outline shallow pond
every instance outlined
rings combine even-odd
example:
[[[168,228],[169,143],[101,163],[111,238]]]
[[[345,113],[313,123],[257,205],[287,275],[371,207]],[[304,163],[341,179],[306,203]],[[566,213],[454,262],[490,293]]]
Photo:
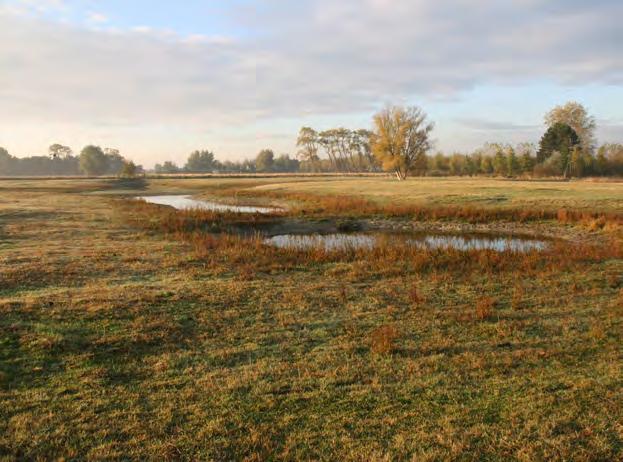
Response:
[[[136,199],[141,199],[154,204],[170,206],[176,209],[182,210],[197,209],[221,212],[226,212],[247,213],[251,214],[256,213],[267,214],[281,211],[277,208],[235,205],[230,205],[209,201],[193,199],[190,195],[160,195],[158,196],[140,196]]]
[[[329,250],[369,249],[383,242],[391,243],[397,241],[401,241],[407,244],[427,249],[452,248],[459,250],[483,250],[527,252],[534,250],[542,250],[546,248],[547,242],[542,240],[511,236],[495,236],[480,234],[453,235],[432,232],[411,234],[399,233],[343,233],[321,234],[289,234],[273,236],[264,240],[268,244],[279,248],[300,249],[322,248]]]

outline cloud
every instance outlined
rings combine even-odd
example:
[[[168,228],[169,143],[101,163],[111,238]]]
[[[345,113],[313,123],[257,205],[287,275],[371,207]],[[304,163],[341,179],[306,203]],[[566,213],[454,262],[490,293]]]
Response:
[[[87,21],[91,23],[100,24],[102,24],[108,22],[109,20],[108,16],[102,13],[98,12],[89,12],[87,16]]]
[[[335,111],[366,110],[382,101],[453,97],[478,85],[489,83],[517,83],[539,79],[548,79],[564,84],[582,84],[600,82],[623,83],[623,63],[617,45],[623,42],[623,32],[618,19],[623,11],[623,4],[615,2],[536,1],[448,0],[440,2],[420,0],[393,0],[343,1],[317,0],[306,4],[299,13],[288,2],[272,2],[281,9],[278,15],[271,9],[258,19],[266,25],[267,33],[258,47],[263,54],[258,64],[258,84],[261,108],[286,111],[290,107],[330,113]],[[273,99],[278,88],[290,89],[283,98]],[[275,108],[275,101],[285,103],[283,108]]]
[[[18,20],[0,16],[0,86],[0,93],[5,107],[0,118],[41,122],[59,118],[63,121],[118,124],[172,123],[185,124],[208,124],[218,119],[226,122],[232,117],[250,116],[255,109],[252,98],[240,96],[254,90],[254,70],[251,56],[234,45],[224,47],[223,42],[195,44],[153,30],[123,31],[88,30],[31,19]]]
[[[533,133],[534,131],[542,129],[542,125],[530,124],[519,124],[511,122],[497,121],[493,121],[484,119],[467,117],[455,119],[457,123],[464,127],[474,131],[497,132],[528,132]]]
[[[105,11],[91,14],[90,21],[99,23],[98,30],[82,28],[24,12],[61,10],[67,7],[61,0],[21,0],[11,8],[0,8],[0,97],[3,101],[0,122],[43,124],[52,121],[86,126],[163,127],[198,132],[225,126],[247,126],[259,121],[375,111],[384,102],[420,102],[460,98],[463,93],[480,85],[551,81],[562,85],[623,84],[623,61],[621,57],[623,3],[618,0],[511,0],[503,2],[495,0],[319,0],[246,2],[231,12],[244,33],[234,37],[211,36],[205,33],[183,34],[144,26],[126,30],[112,28]],[[463,121],[463,126],[497,131],[529,128],[482,121]]]

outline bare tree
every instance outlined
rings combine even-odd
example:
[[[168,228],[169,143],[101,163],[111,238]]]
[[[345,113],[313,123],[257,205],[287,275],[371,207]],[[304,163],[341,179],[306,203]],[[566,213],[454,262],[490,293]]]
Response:
[[[315,170],[319,162],[319,151],[320,147],[318,133],[313,129],[309,127],[301,127],[297,141],[297,147],[299,148],[298,155],[299,159],[310,164]]]

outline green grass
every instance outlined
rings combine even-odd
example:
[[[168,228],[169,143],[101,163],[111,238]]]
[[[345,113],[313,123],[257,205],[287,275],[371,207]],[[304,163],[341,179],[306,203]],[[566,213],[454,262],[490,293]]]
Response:
[[[621,183],[549,183],[484,180],[412,180],[402,183],[377,179],[278,179],[176,179],[123,182],[104,180],[0,181],[0,460],[128,460],[617,460],[623,458],[623,240],[620,227],[592,230],[583,225],[544,220],[520,225],[573,238],[564,252],[515,256],[483,252],[416,255],[394,248],[338,254],[282,252],[251,241],[163,229],[165,209],[132,205],[121,200],[126,194],[185,193],[210,196],[238,194],[238,199],[291,203],[293,195],[345,195],[393,205],[462,206],[571,209],[622,213]],[[323,216],[321,201],[315,216]]]

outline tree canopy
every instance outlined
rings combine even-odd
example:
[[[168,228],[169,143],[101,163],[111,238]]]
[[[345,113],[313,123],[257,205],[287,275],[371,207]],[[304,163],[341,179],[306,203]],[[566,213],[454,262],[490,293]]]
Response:
[[[299,158],[314,171],[319,170],[322,163],[321,154],[325,155],[332,171],[347,172],[376,171],[377,167],[376,161],[371,152],[370,145],[371,131],[364,129],[353,130],[342,127],[329,129],[319,132],[309,127],[301,127],[297,141]]]
[[[185,170],[189,172],[211,172],[217,168],[218,164],[213,153],[207,150],[197,150],[192,153],[189,157],[185,166]]]
[[[61,159],[71,157],[73,153],[70,147],[57,143],[51,145],[48,150],[50,158],[55,159]]]
[[[555,107],[545,115],[545,122],[547,127],[552,129],[555,125],[562,124],[567,125],[572,128],[578,138],[581,148],[586,152],[593,152],[595,144],[595,135],[596,123],[594,117],[591,116],[583,105],[575,101],[571,101],[563,105]]]
[[[170,161],[166,161],[162,164],[156,164],[154,169],[156,173],[160,173],[169,174],[177,173],[181,170],[180,169],[174,162]]]
[[[108,168],[108,160],[103,150],[99,146],[89,145],[82,150],[79,159],[80,169],[88,175],[94,176],[107,174]]]
[[[548,159],[555,152],[560,153],[563,158],[566,156],[568,157],[574,146],[579,145],[580,140],[577,134],[573,128],[566,124],[558,123],[548,129],[541,139],[539,150],[537,154],[537,162],[541,163]],[[563,171],[566,166],[567,165],[563,165]]]
[[[398,180],[403,180],[418,167],[426,169],[426,153],[431,147],[430,135],[435,125],[427,120],[427,116],[419,107],[411,107],[389,106],[374,116],[374,130],[371,147],[373,153],[382,165],[384,170],[394,172]]]
[[[255,160],[256,170],[259,172],[269,172],[273,170],[273,166],[275,159],[274,152],[269,149],[264,149],[259,152]]]

